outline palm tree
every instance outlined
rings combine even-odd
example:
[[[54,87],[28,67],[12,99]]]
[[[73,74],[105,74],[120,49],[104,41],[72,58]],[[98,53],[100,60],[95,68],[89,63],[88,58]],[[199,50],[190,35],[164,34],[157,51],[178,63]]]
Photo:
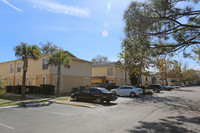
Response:
[[[60,95],[60,85],[61,71],[61,67],[62,65],[66,67],[69,67],[70,65],[70,60],[68,54],[63,52],[63,50],[59,50],[51,55],[50,56],[48,64],[51,65],[53,65],[57,67],[57,84],[56,93],[56,97],[59,97]]]
[[[14,49],[15,53],[15,55],[18,59],[19,57],[22,58],[23,62],[23,77],[22,84],[21,99],[24,100],[25,98],[25,93],[26,77],[26,73],[28,70],[28,59],[30,58],[34,60],[37,60],[40,55],[40,50],[38,46],[36,45],[27,45],[27,43],[20,42],[22,43],[18,46],[17,45]]]

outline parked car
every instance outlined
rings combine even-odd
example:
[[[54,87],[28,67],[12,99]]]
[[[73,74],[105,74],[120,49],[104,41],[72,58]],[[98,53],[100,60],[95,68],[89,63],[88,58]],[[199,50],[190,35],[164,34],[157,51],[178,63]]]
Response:
[[[89,87],[82,91],[73,93],[71,94],[71,98],[72,98],[76,101],[82,100],[91,101],[96,101],[98,103],[103,103],[103,101],[106,101],[108,103],[111,101],[115,101],[117,98],[116,94],[107,90],[107,89],[99,87]]]
[[[128,96],[133,97],[143,94],[143,90],[141,88],[137,88],[133,86],[129,86],[125,85],[127,86],[122,86],[115,89],[112,89],[111,92],[113,92],[117,94],[119,96]]]
[[[148,89],[152,89],[154,92],[158,93],[163,90],[163,87],[160,85],[150,85],[146,88]]]
[[[162,84],[159,85],[162,86],[163,90],[170,91],[174,88],[173,87],[164,85]]]
[[[180,88],[180,86],[176,85],[168,85],[171,86],[173,88]]]

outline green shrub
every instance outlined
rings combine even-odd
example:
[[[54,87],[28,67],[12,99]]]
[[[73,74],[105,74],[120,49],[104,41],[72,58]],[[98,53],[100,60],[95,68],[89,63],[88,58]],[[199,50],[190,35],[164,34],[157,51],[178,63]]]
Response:
[[[4,88],[2,87],[0,87],[0,96],[4,94],[5,92]]]
[[[50,84],[42,84],[44,85],[39,85],[41,86],[40,90],[40,94],[47,95],[54,95],[55,91],[55,86]]]
[[[154,94],[153,90],[149,89],[147,89],[143,90],[144,94],[147,95],[153,95]]]
[[[9,86],[6,86],[6,92],[12,93],[11,92],[11,88],[13,87]]]
[[[3,95],[5,93],[5,89],[3,88],[5,88],[4,83],[2,79],[0,79],[0,95]]]
[[[20,85],[16,86],[11,86],[11,93],[17,94],[21,94],[21,92],[22,86]]]
[[[41,87],[37,86],[26,86],[26,93],[29,94],[40,94],[40,91]]]

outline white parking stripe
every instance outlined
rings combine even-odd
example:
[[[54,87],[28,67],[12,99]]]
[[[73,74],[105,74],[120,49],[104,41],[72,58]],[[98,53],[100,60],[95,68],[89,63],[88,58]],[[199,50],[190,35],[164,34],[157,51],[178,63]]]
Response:
[[[71,116],[72,115],[61,113],[50,111],[43,110],[37,109],[32,109],[34,110],[41,111],[42,112],[54,114],[67,116]]]
[[[0,123],[0,125],[8,128],[14,130],[15,128],[9,126],[2,123]]]

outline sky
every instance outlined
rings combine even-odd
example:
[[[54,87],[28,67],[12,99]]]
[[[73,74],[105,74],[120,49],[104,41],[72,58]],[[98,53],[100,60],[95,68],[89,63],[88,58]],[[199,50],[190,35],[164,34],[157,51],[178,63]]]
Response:
[[[0,45],[2,49],[0,49],[0,62],[3,62],[15,59],[15,55],[13,50],[15,46],[19,45],[21,41],[30,44],[35,44],[46,43],[47,40],[62,48],[69,51],[73,54],[78,57],[89,61],[96,56],[99,55],[107,56],[110,61],[116,61],[119,53],[121,49],[121,39],[123,36],[123,30],[124,24],[123,19],[123,14],[124,10],[129,6],[130,0],[110,0],[77,0],[73,1],[53,0],[0,0]]]
[[[0,0],[0,47],[1,45],[0,54],[0,62],[4,62],[16,59],[13,48],[23,42],[30,44],[36,44],[45,43],[49,41],[58,46],[70,52],[79,58],[90,61],[90,60],[98,55],[108,56],[109,61],[116,61],[121,50],[121,40],[124,36],[123,31],[124,23],[123,18],[123,14],[132,0],[64,0]],[[193,61],[192,66],[198,66]],[[187,60],[190,62],[192,60]]]

